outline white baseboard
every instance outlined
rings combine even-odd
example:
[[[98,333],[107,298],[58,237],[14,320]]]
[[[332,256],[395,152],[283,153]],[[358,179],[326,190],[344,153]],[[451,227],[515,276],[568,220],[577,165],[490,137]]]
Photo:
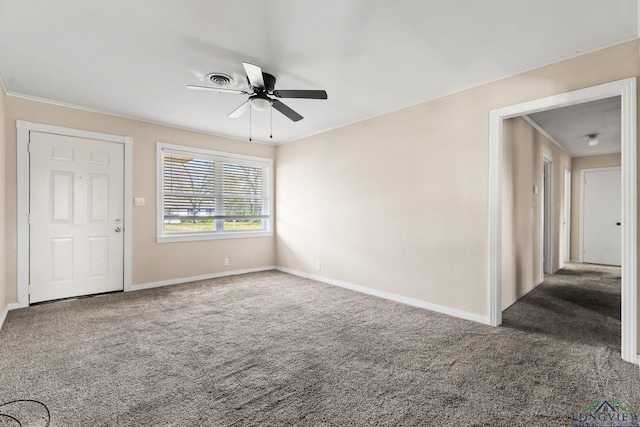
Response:
[[[544,281],[544,277],[543,279],[541,279],[537,282],[529,289],[525,291],[516,297],[516,298],[504,305],[503,304],[502,311],[504,311],[505,310],[516,302],[530,292],[540,285]]]
[[[332,279],[282,267],[276,266],[275,269],[282,272],[306,278],[335,286],[397,302],[416,307],[425,309],[459,318],[489,325],[489,318],[487,317],[448,307],[430,303],[412,298],[377,290]]]
[[[18,303],[9,303],[4,309],[0,315],[0,330],[1,330],[9,311],[14,309],[23,308],[24,306]]]
[[[235,275],[257,272],[264,271],[274,270],[276,266],[264,266],[266,267],[261,267],[228,271],[203,275],[172,279],[135,285],[132,285],[130,291],[142,290],[184,283],[217,278]]]

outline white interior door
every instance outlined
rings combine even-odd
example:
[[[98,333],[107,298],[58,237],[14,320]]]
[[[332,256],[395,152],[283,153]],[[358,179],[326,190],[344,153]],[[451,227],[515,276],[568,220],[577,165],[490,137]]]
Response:
[[[36,132],[30,132],[30,280],[29,289],[30,303],[69,297],[121,290],[123,286],[124,245],[123,236],[123,212],[124,150],[122,144]]]
[[[583,219],[583,261],[587,263],[603,264],[621,266],[622,243],[621,226],[621,172],[619,168],[608,168],[599,170],[595,169],[584,171],[584,176],[582,181],[583,191],[582,215]]]

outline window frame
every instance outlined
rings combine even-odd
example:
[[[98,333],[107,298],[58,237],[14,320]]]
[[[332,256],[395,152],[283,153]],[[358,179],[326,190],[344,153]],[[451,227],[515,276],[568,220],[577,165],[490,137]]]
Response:
[[[156,142],[156,212],[157,222],[156,226],[157,234],[156,239],[158,243],[194,241],[239,238],[269,237],[273,236],[274,208],[274,182],[273,159],[218,151],[187,146]],[[245,163],[254,163],[258,166],[267,166],[269,175],[268,190],[269,196],[268,200],[269,210],[268,218],[264,220],[265,228],[260,230],[228,231],[223,230],[191,232],[187,233],[164,233],[164,155],[166,151],[195,157],[202,156],[209,159]]]

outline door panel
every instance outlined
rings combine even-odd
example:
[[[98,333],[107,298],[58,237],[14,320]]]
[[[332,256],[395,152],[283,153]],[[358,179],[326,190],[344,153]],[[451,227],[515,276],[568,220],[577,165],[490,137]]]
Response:
[[[121,144],[34,132],[30,132],[30,302],[35,302],[119,290],[123,290],[123,234],[115,230],[123,223],[123,182],[124,148]]]
[[[73,238],[52,238],[50,241],[50,245],[52,260],[53,273],[50,279],[51,282],[67,281],[73,280]]]
[[[109,239],[106,235],[101,237],[93,237],[89,238],[90,244],[90,263],[91,267],[90,272],[90,277],[103,277],[107,275],[109,263],[109,249],[108,251]]]
[[[586,171],[584,175],[583,206],[583,262],[612,265],[621,265],[622,242],[621,237],[621,169],[608,169],[600,171]]]
[[[53,188],[52,191],[52,208],[53,216],[52,221],[57,223],[72,222],[73,218],[73,173],[62,171],[51,171],[51,176]]]
[[[90,175],[90,181],[89,192],[90,196],[89,209],[89,222],[104,222],[108,221],[109,205],[109,175]]]

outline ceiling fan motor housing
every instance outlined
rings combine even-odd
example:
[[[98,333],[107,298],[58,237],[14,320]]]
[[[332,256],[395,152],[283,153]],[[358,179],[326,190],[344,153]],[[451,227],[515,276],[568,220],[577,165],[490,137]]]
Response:
[[[265,90],[267,93],[271,93],[274,91],[276,80],[276,79],[273,75],[264,72],[262,73],[265,86]]]
[[[274,76],[268,73],[262,72],[263,81],[265,86],[264,89],[254,87],[254,95],[250,96],[249,101],[251,105],[255,110],[260,111],[266,111],[272,106],[273,102],[271,98],[267,95],[274,91],[276,79]],[[249,82],[250,86],[251,84],[250,80]]]

